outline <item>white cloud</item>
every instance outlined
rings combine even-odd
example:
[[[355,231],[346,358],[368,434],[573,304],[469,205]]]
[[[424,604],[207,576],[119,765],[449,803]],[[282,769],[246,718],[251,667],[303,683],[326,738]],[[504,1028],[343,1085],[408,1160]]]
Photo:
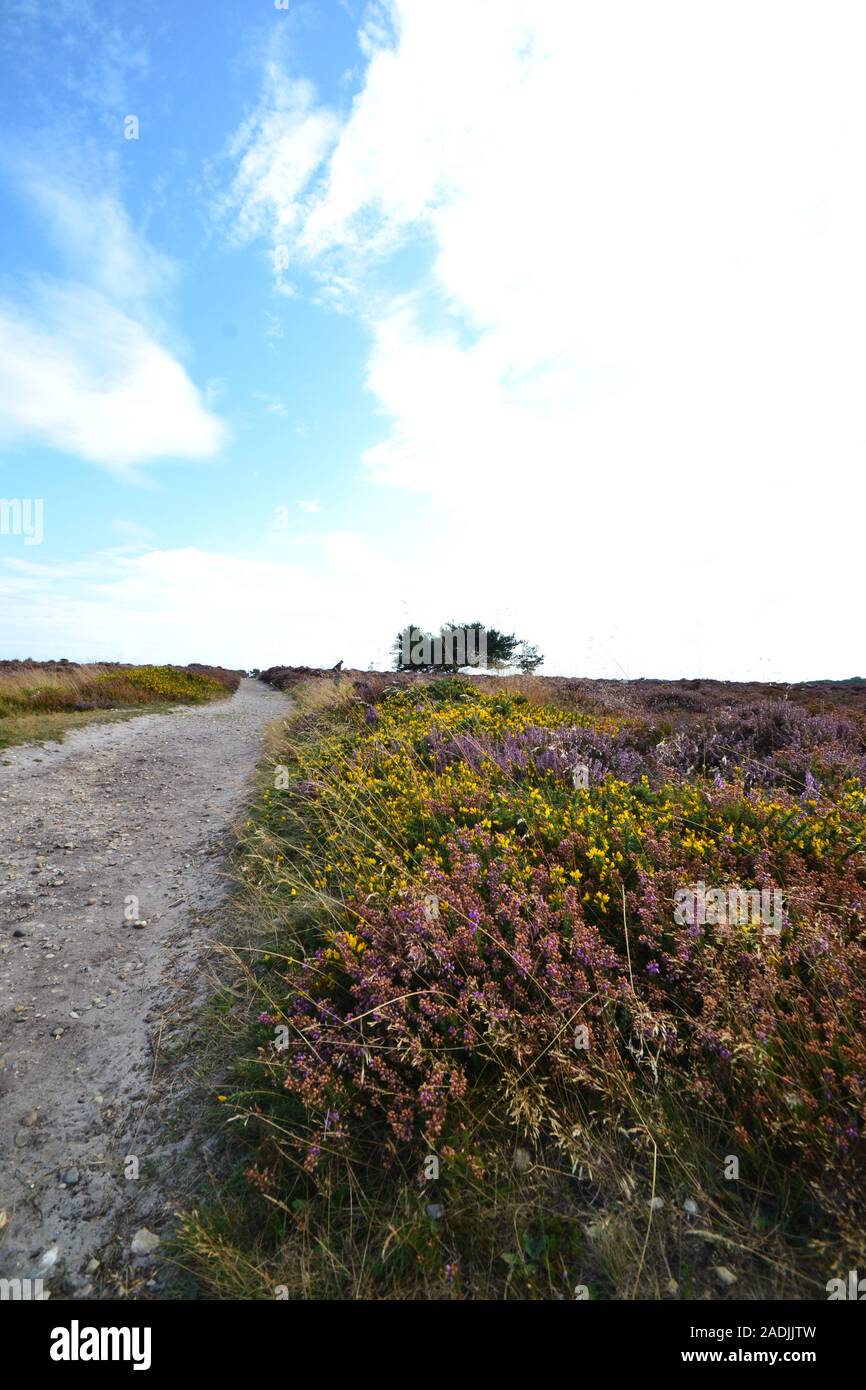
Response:
[[[176,268],[168,257],[149,244],[146,238],[134,229],[125,208],[113,191],[103,187],[92,187],[84,197],[80,188],[74,190],[55,177],[48,177],[41,166],[19,164],[18,169],[26,196],[41,217],[46,231],[61,254],[73,280],[86,276],[89,286],[105,295],[110,302],[146,316],[174,284],[177,277]]]
[[[229,384],[226,378],[220,377],[214,377],[208,379],[205,384],[204,396],[208,406],[212,406],[225,395]]]
[[[359,283],[372,341],[366,380],[387,427],[363,461],[371,481],[429,497],[459,528],[442,552],[477,594],[487,587],[547,649],[555,668],[589,670],[587,653],[606,649],[633,674],[848,674],[865,663],[859,643],[859,509],[847,505],[862,473],[866,435],[862,385],[866,371],[866,189],[861,178],[866,95],[859,70],[866,16],[853,2],[820,11],[803,3],[729,4],[720,12],[684,1],[538,4],[535,0],[396,0],[364,28],[367,74],[334,145],[315,166],[309,132],[329,125],[307,90],[296,122],[309,157],[292,163],[289,178],[269,155],[262,112],[245,153],[244,231],[268,235],[319,278]],[[428,268],[390,300],[370,268],[403,243],[429,248]],[[484,554],[476,558],[466,536],[484,537]]]
[[[4,47],[9,65],[15,63],[21,75],[46,89],[46,57],[52,57],[50,90],[52,120],[57,123],[66,115],[70,97],[101,114],[107,121],[116,121],[118,109],[129,110],[129,99],[149,69],[149,54],[140,29],[128,15],[121,24],[108,6],[88,0],[4,0]]]
[[[276,414],[284,417],[287,413],[287,409],[283,401],[278,397],[271,393],[261,392],[254,392],[255,398],[263,403],[264,408],[267,413]]]
[[[267,310],[265,316],[266,327],[265,328],[265,338],[272,344],[284,337],[284,329],[282,324],[278,317]]]
[[[175,264],[134,227],[118,195],[92,158],[82,151],[76,157],[74,173],[20,152],[3,157],[12,182],[36,216],[59,255],[65,278],[23,277],[0,297],[0,442],[42,443],[127,475],[138,465],[163,457],[204,458],[215,454],[225,437],[225,426],[209,409],[220,383],[212,382],[203,398],[173,351],[166,321],[167,299],[179,276]]]
[[[0,568],[0,649],[30,654],[39,660],[61,655],[81,660],[94,658],[184,663],[199,660],[243,667],[288,663],[332,666],[339,659],[366,667],[370,660],[386,661],[391,632],[381,616],[390,612],[394,578],[389,566],[350,532],[322,535],[291,564],[188,548],[132,553],[123,548],[71,564],[40,563],[9,556]]]
[[[292,289],[282,278],[289,265],[289,246],[294,240],[304,215],[299,201],[308,182],[332,146],[340,130],[336,115],[315,105],[315,90],[307,80],[291,80],[283,73],[275,58],[267,64],[262,101],[234,137],[228,152],[239,164],[231,186],[217,212],[234,217],[235,236],[241,243],[263,235],[274,235],[273,263],[281,288],[290,293]]]
[[[224,425],[205,408],[198,391],[180,364],[136,321],[113,307],[103,296],[78,285],[43,285],[27,309],[0,303],[0,439],[9,442],[39,442],[91,461],[120,474],[128,474],[137,465],[159,457],[205,458],[217,451],[224,437]]]

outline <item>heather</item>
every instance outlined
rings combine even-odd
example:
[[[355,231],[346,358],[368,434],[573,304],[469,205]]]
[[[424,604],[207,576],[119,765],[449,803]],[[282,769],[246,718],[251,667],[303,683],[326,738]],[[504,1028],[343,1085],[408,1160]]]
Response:
[[[0,747],[35,739],[58,738],[68,729],[105,713],[180,703],[195,704],[225,697],[238,688],[242,673],[199,664],[182,667],[159,665],[132,665],[113,663],[81,664],[65,661],[51,662],[7,661],[0,663]]]
[[[358,677],[306,707],[287,732],[243,841],[245,897],[269,915],[268,945],[243,956],[243,979],[257,1022],[229,1102],[253,1144],[246,1178],[265,1202],[287,1213],[281,1234],[260,1257],[276,1265],[326,1245],[330,1263],[308,1257],[309,1291],[401,1291],[402,1295],[568,1297],[578,1285],[595,1297],[720,1296],[719,1264],[734,1275],[733,1296],[821,1297],[826,1279],[866,1258],[858,1174],[863,1157],[866,864],[866,770],[860,702],[813,694],[651,689],[575,690],[575,683],[448,680],[394,682]],[[692,884],[782,892],[784,920],[771,932],[760,919],[677,921],[676,893]],[[213,1250],[214,1228],[198,1216],[186,1228],[192,1259]],[[356,1254],[370,1240],[383,1247],[371,1263]]]

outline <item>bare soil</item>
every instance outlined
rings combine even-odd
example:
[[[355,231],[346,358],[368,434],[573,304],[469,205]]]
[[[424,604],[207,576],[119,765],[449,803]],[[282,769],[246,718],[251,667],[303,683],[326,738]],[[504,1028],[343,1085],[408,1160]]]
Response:
[[[189,1023],[199,1014],[206,989],[203,967],[229,886],[226,861],[231,831],[249,798],[264,727],[287,710],[285,695],[247,678],[233,697],[218,703],[88,728],[71,734],[62,745],[16,747],[0,757],[0,1278],[40,1278],[49,1297],[152,1297],[164,1275],[160,1250],[134,1254],[132,1240],[141,1226],[164,1238],[185,1195],[183,1168],[201,1166],[195,1142],[176,1122],[196,1059],[189,1057]],[[179,1059],[168,1081],[158,1063],[174,1051]]]

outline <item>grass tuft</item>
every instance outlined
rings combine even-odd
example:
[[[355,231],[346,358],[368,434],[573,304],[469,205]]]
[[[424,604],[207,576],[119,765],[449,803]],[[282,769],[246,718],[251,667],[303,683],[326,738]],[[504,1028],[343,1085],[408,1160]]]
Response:
[[[126,717],[143,709],[166,709],[177,703],[201,703],[225,697],[238,688],[241,673],[197,665],[185,668],[171,666],[61,663],[1,662],[0,667],[0,748],[31,741],[61,740],[66,732],[98,719]]]
[[[215,1206],[187,1215],[181,1235],[184,1262],[213,1296],[261,1298],[825,1298],[827,1280],[866,1261],[866,1230],[858,1175],[863,1156],[866,1049],[859,1026],[866,1006],[866,791],[861,710],[849,699],[816,707],[745,692],[739,703],[656,687],[584,691],[585,683],[442,680],[397,683],[361,677],[294,683],[295,714],[273,734],[258,803],[241,836],[238,937],[225,950],[231,974],[231,1076],[222,1106],[245,1173]],[[768,936],[752,914],[695,924],[676,919],[677,894],[694,883],[784,893],[784,928]],[[589,770],[589,786],[574,782],[575,766]]]

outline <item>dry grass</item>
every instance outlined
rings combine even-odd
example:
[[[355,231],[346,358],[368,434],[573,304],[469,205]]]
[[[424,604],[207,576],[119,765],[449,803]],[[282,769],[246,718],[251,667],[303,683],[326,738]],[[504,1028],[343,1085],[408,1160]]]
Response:
[[[239,674],[201,666],[187,668],[62,663],[2,662],[0,666],[0,748],[33,741],[60,741],[67,731],[98,719],[125,717],[145,709],[155,713],[177,704],[222,698],[238,686]]]
[[[265,826],[251,823],[240,861],[254,870],[236,898],[236,936],[223,952],[226,975],[222,1021],[232,1101],[221,1113],[253,1178],[261,1155],[279,1150],[288,1167],[276,1188],[244,1181],[240,1170],[211,1205],[187,1214],[181,1226],[181,1258],[207,1296],[220,1299],[560,1299],[578,1296],[605,1299],[821,1298],[832,1256],[817,1237],[808,1242],[786,1171],[769,1164],[758,1178],[726,1183],[719,1168],[718,1118],[683,1105],[673,1084],[636,1094],[633,1074],[624,1067],[608,1075],[605,1106],[582,1110],[573,1094],[543,1094],[530,1076],[501,1074],[491,1090],[480,1080],[453,1121],[480,1140],[481,1164],[434,1188],[398,1164],[383,1172],[380,1145],[361,1142],[317,1185],[290,1159],[284,1141],[303,1118],[275,1107],[265,1092],[252,1027],[261,1012],[278,1014],[281,963],[304,954],[308,923],[336,920],[345,905],[312,888],[309,873],[295,875],[300,897],[290,903],[257,868],[292,852],[289,835],[270,840]],[[380,693],[390,678],[354,672],[354,678],[291,683],[294,711],[271,728],[262,787],[272,786],[273,764],[325,736],[348,703]],[[472,680],[493,693],[518,692],[532,701],[628,712],[638,707],[637,694],[614,684],[609,692],[578,681],[557,690],[540,677]],[[335,812],[340,841],[353,841],[352,805]],[[718,1266],[736,1267],[737,1286],[727,1291],[716,1272]],[[429,1209],[439,1198],[448,1209],[445,1222]]]
[[[150,705],[127,709],[61,712],[49,714],[34,713],[8,716],[0,719],[0,750],[23,744],[56,742],[61,744],[66,734],[95,723],[115,722],[132,718],[141,713],[159,713],[169,711],[171,705]]]

